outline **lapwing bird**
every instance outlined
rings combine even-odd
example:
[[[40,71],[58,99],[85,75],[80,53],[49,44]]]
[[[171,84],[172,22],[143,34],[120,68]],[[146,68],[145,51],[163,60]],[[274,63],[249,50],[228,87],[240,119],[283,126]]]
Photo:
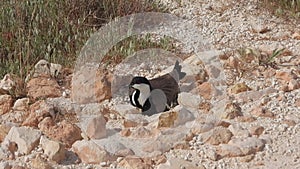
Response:
[[[169,73],[153,79],[148,80],[147,78],[139,76],[134,77],[131,82],[129,86],[129,95],[131,104],[136,107],[142,109],[142,114],[150,116],[154,114],[166,111],[178,104],[177,100],[179,91],[180,92],[178,83],[180,79],[181,79],[187,74],[181,71],[182,67],[177,60],[172,71]]]

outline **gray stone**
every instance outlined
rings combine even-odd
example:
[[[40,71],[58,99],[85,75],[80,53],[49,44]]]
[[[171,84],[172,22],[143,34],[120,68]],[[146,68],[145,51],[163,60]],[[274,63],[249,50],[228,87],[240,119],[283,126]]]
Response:
[[[242,138],[232,139],[229,143],[229,144],[234,145],[240,148],[244,155],[248,155],[253,154],[259,151],[262,151],[265,145],[264,141],[261,139],[254,137],[250,137],[246,138]]]
[[[92,140],[86,141],[88,140],[82,140],[80,141],[76,141],[72,146],[73,151],[76,153],[83,163],[92,164],[98,164],[102,162],[105,162],[112,159],[112,156],[103,148],[97,144]]]
[[[64,144],[60,142],[51,140],[47,138],[45,137],[47,136],[42,136],[40,140],[40,143],[44,151],[44,155],[45,153],[49,158],[50,159],[58,163],[59,163],[65,159],[66,157],[66,150]]]
[[[224,143],[228,143],[233,135],[227,128],[221,127],[215,127],[215,128],[205,133],[202,133],[201,135],[203,139],[204,142],[214,145],[218,145]]]
[[[195,95],[191,93],[183,92],[178,95],[178,103],[183,106],[185,107],[197,109],[198,107],[199,109],[199,105],[202,100],[200,96],[199,95]]]
[[[17,144],[18,148],[18,152],[24,154],[29,154],[39,143],[39,142],[41,135],[41,131],[27,127],[12,127],[9,132],[5,139],[11,142],[15,142]]]

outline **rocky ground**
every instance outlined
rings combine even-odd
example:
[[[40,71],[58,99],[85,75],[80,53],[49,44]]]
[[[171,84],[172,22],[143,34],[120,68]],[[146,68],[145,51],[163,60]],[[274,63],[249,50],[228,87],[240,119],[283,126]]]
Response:
[[[214,51],[224,68],[207,65],[193,53],[185,54],[181,63],[187,75],[181,82],[181,92],[178,99],[179,105],[169,111],[149,117],[140,115],[138,110],[132,107],[125,96],[126,86],[134,73],[143,70],[142,75],[159,75],[162,71],[167,72],[172,64],[169,59],[161,60],[158,65],[151,61],[147,61],[148,64],[138,63],[133,67],[128,61],[111,70],[100,68],[95,75],[95,81],[89,82],[82,87],[81,78],[91,76],[89,70],[73,74],[73,70],[43,60],[39,61],[25,83],[12,75],[7,75],[0,81],[0,168],[87,168],[155,168],[159,169],[174,168],[285,168],[300,168],[300,28],[300,24],[295,20],[286,20],[274,16],[262,8],[260,3],[254,0],[237,2],[232,0],[220,1],[180,1],[164,0],[165,5],[171,8],[172,14],[188,20],[201,32],[201,36],[210,44],[208,51]],[[220,82],[224,90],[221,94],[213,78],[218,79],[223,71],[227,78]],[[95,99],[98,103],[86,104]],[[276,50],[280,52],[276,56]],[[92,92],[93,98],[89,97]]]

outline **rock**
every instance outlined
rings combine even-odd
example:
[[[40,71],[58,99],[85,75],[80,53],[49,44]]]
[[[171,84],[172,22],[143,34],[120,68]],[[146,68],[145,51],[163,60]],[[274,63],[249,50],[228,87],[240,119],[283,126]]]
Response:
[[[158,135],[157,134],[155,130],[150,130],[143,126],[139,126],[141,127],[132,128],[130,131],[131,134],[130,135],[131,138],[150,138],[156,136],[154,135]]]
[[[112,77],[111,73],[107,70],[103,68],[98,68],[98,66],[96,65],[88,65],[81,67],[79,70],[75,71],[72,80],[72,92],[71,97],[72,101],[77,102],[75,103],[81,104],[101,102],[106,99],[108,99],[112,97],[111,88]]]
[[[214,145],[218,145],[223,143],[224,144],[228,143],[233,135],[227,128],[221,127],[215,127],[215,128],[207,132],[203,133],[201,135],[204,142]]]
[[[259,117],[266,117],[273,118],[274,116],[274,114],[268,110],[263,107],[259,106],[254,108],[253,108],[251,112],[252,115]]]
[[[219,157],[218,156],[217,152],[213,149],[206,149],[204,152],[206,156],[210,159],[214,161],[217,161]]]
[[[120,115],[124,117],[128,115],[129,114],[138,114],[140,113],[139,110],[132,106],[133,105],[127,104],[118,104],[114,106],[113,109],[114,110],[120,114]]]
[[[26,91],[24,89],[24,83],[22,79],[15,75],[10,74],[6,74],[0,82],[0,95],[11,94],[12,94],[16,97],[22,97],[26,95]]]
[[[72,146],[73,143],[78,140],[82,139],[81,132],[80,128],[74,124],[71,123],[64,120],[60,122],[55,125],[53,125],[53,121],[49,118],[45,118],[38,126],[43,133],[51,139],[58,141],[59,141],[65,144],[67,148]]]
[[[26,88],[28,92],[28,97],[34,100],[45,99],[47,98],[60,97],[61,95],[60,87],[59,86],[55,79],[54,79],[49,76],[40,76],[29,80],[29,81],[26,86]]]
[[[259,151],[262,151],[265,145],[264,141],[261,139],[253,137],[248,137],[246,138],[239,138],[233,139],[228,143],[231,145],[233,145],[239,147],[243,154],[244,155],[248,155],[253,154]]]
[[[56,78],[57,77],[62,73],[62,65],[58,64],[50,63],[50,74],[51,76]]]
[[[38,130],[26,127],[12,127],[9,132],[5,138],[7,140],[10,142],[14,142],[17,144],[18,148],[18,152],[22,154],[28,154],[38,145],[40,137],[41,137],[41,132]]]
[[[160,155],[156,156],[143,158],[144,163],[145,163],[152,166],[156,166],[163,163],[166,163],[167,159],[168,158],[164,155]]]
[[[284,124],[286,124],[291,127],[291,126],[295,126],[297,124],[294,120],[291,120],[291,119],[286,119],[283,121]],[[1,138],[0,141],[1,141]],[[0,129],[0,130],[2,130]],[[1,127],[0,127],[1,128]],[[1,132],[1,131],[0,131]]]
[[[239,116],[235,119],[239,122],[252,122],[256,120],[256,118],[253,118],[255,117],[248,115],[244,115],[246,116]]]
[[[244,155],[242,151],[241,152],[240,148],[234,145],[224,144],[220,144],[219,148],[218,146],[217,149],[217,154],[223,158],[224,157],[235,157],[242,156]]]
[[[128,156],[130,157],[125,157],[118,165],[119,168],[132,169],[150,169],[153,168],[149,165],[144,163],[144,162],[141,158],[133,156]]]
[[[50,75],[50,63],[47,61],[45,60],[41,60],[39,61],[35,64],[34,69],[33,78],[40,77],[38,76]]]
[[[250,154],[250,155],[243,156],[239,158],[239,161],[244,162],[249,162],[254,159],[255,155],[254,154]]]
[[[231,124],[228,128],[233,134],[235,137],[249,137],[250,135],[249,131],[243,128],[238,124]]]
[[[13,106],[13,110],[16,111],[27,111],[29,107],[29,98],[23,98],[16,100]]]
[[[300,31],[297,32],[297,31],[293,33],[292,36],[293,39],[300,40]]]
[[[0,144],[2,142],[8,133],[11,128],[11,127],[5,124],[0,124]]]
[[[242,116],[243,115],[241,111],[241,107],[236,103],[230,102],[228,103],[227,103],[225,107],[225,111],[220,115],[222,119],[233,119],[239,116]]]
[[[29,115],[22,124],[24,126],[26,126],[37,127],[40,122],[46,117],[54,117],[55,113],[53,105],[48,104],[46,101],[42,100],[40,100],[31,105],[29,109],[30,110],[30,114]]]
[[[254,135],[259,136],[263,133],[264,129],[264,127],[260,126],[251,126],[249,130],[251,135]]]
[[[13,167],[7,162],[0,162],[0,168],[3,169],[10,169]]]
[[[229,88],[229,92],[232,94],[237,94],[242,92],[249,91],[252,89],[249,87],[243,82],[244,83],[238,83],[234,85]]]
[[[260,100],[261,98],[262,97],[268,95],[272,93],[276,93],[277,91],[276,89],[269,87],[268,88],[260,90],[261,91],[247,91],[240,93],[236,94],[235,97],[236,101],[240,103],[240,102],[244,103],[249,102],[255,100]]]
[[[32,159],[30,164],[31,164],[30,168],[35,169],[53,169],[53,167],[49,164],[51,163],[49,163],[45,160],[40,157],[41,156],[36,156],[36,158]]]
[[[123,151],[126,152],[126,150],[129,154],[130,153],[132,152],[128,152],[128,148],[117,139],[113,138],[106,138],[102,139],[96,140],[91,140],[100,147],[105,150],[112,155],[116,155],[118,153]]]
[[[189,111],[183,107],[181,106],[176,106],[174,109],[167,112],[160,113],[157,121],[158,121],[156,126],[158,127],[156,128],[169,127],[173,127],[185,124],[187,122],[195,119],[194,115]]]
[[[205,167],[201,164],[198,165],[194,164],[193,163],[182,159],[176,158],[171,158],[167,160],[166,163],[158,165],[157,168],[158,169],[183,169],[181,168],[190,169],[205,169]]]
[[[300,81],[295,79],[292,79],[292,80],[288,82],[288,87],[287,85],[288,91],[292,91],[300,88]]]
[[[98,164],[101,162],[105,162],[111,160],[112,160],[112,156],[104,149],[91,140],[87,141],[88,140],[83,140],[79,141],[76,141],[72,146],[72,148],[74,151],[76,153],[83,163],[92,164]]]
[[[198,108],[201,101],[201,97],[197,95],[191,94],[193,93],[182,92],[180,94],[179,92],[178,99],[178,103],[182,106],[189,108],[192,108],[196,109]]]
[[[276,78],[285,82],[288,82],[292,80],[292,79],[296,79],[297,77],[294,73],[290,72],[283,71],[279,71],[277,72],[276,72],[275,76]]]
[[[66,157],[66,151],[65,147],[62,143],[55,141],[53,141],[49,139],[44,136],[42,136],[40,142],[41,145],[44,151],[44,155],[45,153],[49,158],[49,159],[54,161],[58,163],[59,163],[65,159]]]
[[[0,95],[0,115],[6,114],[7,113],[11,110],[13,102],[13,100],[12,96],[8,95]]]
[[[124,149],[121,149],[117,151],[114,153],[116,155],[114,156],[121,157],[131,156],[135,154],[131,149],[126,149],[128,148]]]
[[[209,82],[205,82],[201,84],[202,85],[197,86],[198,91],[201,97],[202,96],[204,99],[209,100],[212,98],[213,94],[213,88],[212,86]]]
[[[91,118],[90,116],[88,121],[86,121],[87,125],[86,130],[84,130],[84,131],[89,138],[94,139],[99,139],[103,138],[107,136],[106,125],[106,121],[101,113],[100,115],[92,117]]]

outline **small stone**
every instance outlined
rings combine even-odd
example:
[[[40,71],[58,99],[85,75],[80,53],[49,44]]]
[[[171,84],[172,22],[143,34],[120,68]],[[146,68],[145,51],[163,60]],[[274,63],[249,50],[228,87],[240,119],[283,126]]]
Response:
[[[252,89],[250,88],[244,83],[238,83],[236,84],[231,87],[230,88],[229,90],[231,94],[237,94],[242,92],[249,91]]]
[[[250,135],[249,131],[243,128],[238,124],[233,124],[229,126],[228,129],[232,132],[235,137],[246,137],[250,136]]]
[[[49,122],[51,125],[51,121],[43,123],[40,123],[39,127],[42,132],[48,137],[51,139],[55,140],[60,141],[65,144],[67,148],[72,146],[73,143],[78,140],[82,139],[81,135],[81,131],[79,127],[74,124],[71,123],[66,121],[67,120],[64,120],[60,122],[54,125],[55,126],[50,125],[50,128],[48,124]],[[47,119],[50,120],[52,119]]]
[[[249,162],[254,159],[255,155],[253,154],[249,154],[251,155],[247,155],[239,158],[240,161],[243,162]]]
[[[52,105],[48,103],[44,100],[40,100],[31,105],[29,109],[30,109],[30,113],[28,117],[26,118],[22,124],[24,126],[37,127],[38,125],[45,117],[54,116],[55,113],[53,105]]]
[[[13,110],[18,111],[27,111],[29,107],[29,98],[23,98],[16,100],[13,107]]]
[[[124,137],[126,137],[130,136],[132,132],[131,131],[129,128],[124,128],[126,129],[121,130],[120,135]]]
[[[179,93],[178,98],[178,103],[183,106],[185,107],[192,108],[198,108],[201,101],[201,97],[197,95],[191,94],[193,93],[181,92],[183,93]]]
[[[221,127],[217,127],[213,129],[212,130],[202,134],[201,136],[202,136],[204,142],[214,145],[218,145],[224,143],[228,143],[233,135],[227,128]]]
[[[125,149],[121,149],[115,152],[115,155],[119,157],[124,157],[134,155],[136,154],[130,149],[126,148]]]
[[[181,159],[172,157],[172,158],[169,159],[164,163],[157,166],[157,169],[205,169],[205,167],[201,165],[196,166],[194,163]]]
[[[214,161],[217,161],[218,159],[218,155],[215,150],[211,149],[207,149],[205,152],[206,156],[210,159]]]
[[[256,120],[256,118],[253,118],[255,117],[248,115],[244,115],[246,116],[240,116],[235,119],[239,122],[252,122]]]
[[[295,126],[297,124],[294,120],[288,119],[286,119],[282,122],[285,124],[286,124],[291,127],[291,126]]]
[[[292,38],[298,40],[300,40],[300,32],[295,32],[292,34]]]
[[[259,136],[263,133],[264,129],[264,127],[260,126],[252,126],[252,128],[251,126],[249,130],[251,135],[254,135]]]
[[[0,168],[3,169],[10,169],[13,167],[7,162],[0,162]]]
[[[240,106],[236,103],[229,102],[231,103],[227,103],[225,107],[225,111],[221,114],[221,118],[224,119],[233,119],[239,116],[240,116],[244,115],[242,114]]]
[[[212,95],[213,89],[210,83],[209,82],[205,82],[203,83],[197,87],[199,93],[204,99],[209,100],[211,99],[213,94]]]
[[[0,144],[2,142],[8,133],[11,128],[11,127],[5,124],[0,124]]]
[[[33,99],[34,100],[44,99],[47,98],[60,97],[61,95],[60,87],[59,86],[56,80],[48,76],[40,76],[35,78],[34,78],[29,81],[26,86],[26,88],[28,92],[28,97]]]
[[[132,156],[128,156],[130,157],[125,157],[118,165],[119,168],[134,169],[150,169],[153,168],[149,165],[144,163],[142,159],[138,157]]]
[[[288,86],[286,87],[288,87],[288,91],[292,91],[300,88],[300,81],[295,79],[293,79],[288,82]]]
[[[43,159],[39,156],[36,157],[36,158],[32,160],[30,164],[31,164],[31,168],[38,169],[53,169],[53,168],[47,161]]]
[[[261,139],[253,137],[250,137],[246,138],[240,138],[234,139],[229,142],[229,144],[234,145],[240,148],[244,155],[248,155],[253,154],[259,151],[262,151],[265,145],[265,143]]]
[[[6,114],[7,113],[11,110],[13,102],[13,100],[12,96],[8,95],[0,95],[0,115]]]
[[[90,141],[84,140],[80,140],[82,141],[76,141],[72,146],[72,148],[74,151],[82,161],[83,163],[92,164],[99,164],[100,162],[104,162],[112,159],[112,157],[108,152],[98,145],[93,141],[89,140]]]
[[[22,153],[23,154],[28,154],[38,145],[40,137],[41,137],[41,132],[38,130],[26,127],[12,127],[9,132],[5,138],[7,140],[10,142],[14,142],[17,144],[18,148],[18,152]]]
[[[220,144],[220,145],[217,149],[217,154],[221,156],[222,157],[235,157],[242,156],[244,155],[240,148],[238,146],[226,144]]]
[[[88,121],[87,126],[86,133],[89,138],[94,139],[100,139],[106,137],[107,133],[106,128],[106,121],[103,116],[102,114],[101,114],[97,116],[92,118]]]
[[[44,155],[45,153],[49,158],[50,159],[58,163],[59,163],[65,159],[66,157],[66,151],[65,147],[62,143],[55,141],[50,140],[44,136],[42,136],[40,142],[41,145],[44,151]]]
[[[252,115],[259,117],[266,117],[273,118],[274,116],[274,114],[268,110],[263,107],[259,106],[257,107],[255,107],[251,112]]]
[[[292,80],[292,79],[296,79],[297,76],[291,72],[282,71],[278,71],[278,73],[277,71],[275,77],[280,80],[282,80],[286,82],[288,82]]]

